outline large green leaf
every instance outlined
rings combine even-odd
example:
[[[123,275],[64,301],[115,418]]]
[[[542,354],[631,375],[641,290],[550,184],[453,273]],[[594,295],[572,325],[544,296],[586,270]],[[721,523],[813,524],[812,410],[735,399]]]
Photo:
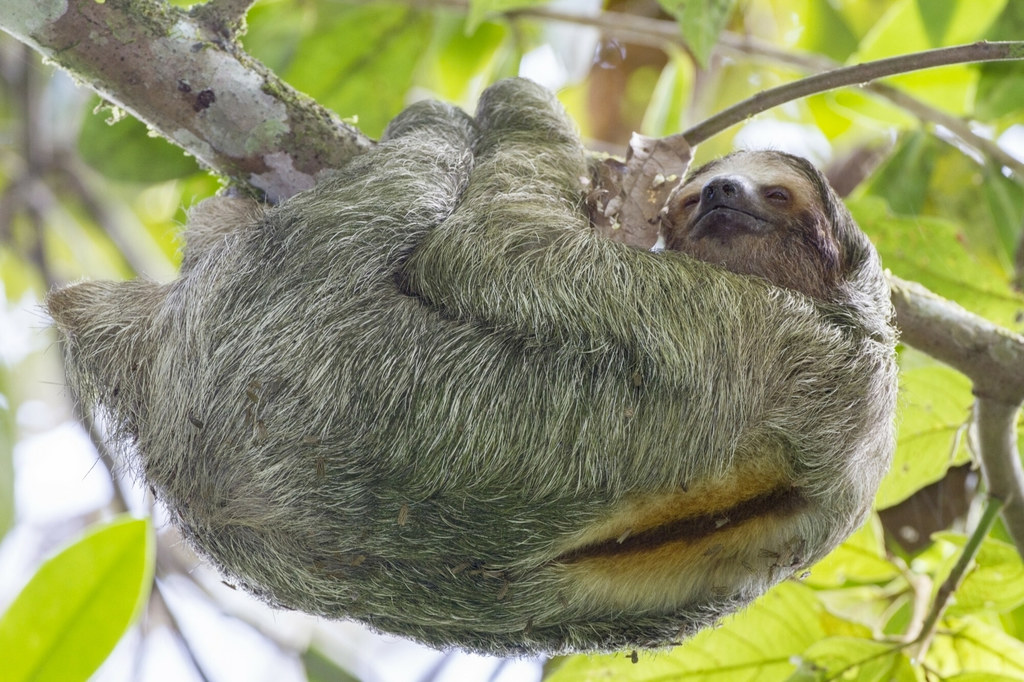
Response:
[[[900,277],[920,283],[940,295],[953,300],[969,310],[1011,330],[1021,330],[1024,323],[1020,315],[1024,308],[1024,297],[1010,288],[1005,271],[989,257],[971,252],[964,245],[965,237],[957,225],[946,220],[922,216],[912,217],[896,216],[888,208],[885,202],[875,197],[862,197],[846,202],[858,223],[871,237],[881,256],[883,264]]]
[[[849,582],[862,583],[871,583],[888,581],[899,575],[899,568],[887,559],[883,539],[883,531],[877,515],[872,515],[866,523],[812,568],[806,582],[814,587],[839,587]]]
[[[876,506],[881,509],[895,505],[925,486],[942,478],[949,467],[966,461],[968,456],[963,441],[973,399],[969,380],[960,373],[922,359],[922,365],[917,367],[904,366],[900,374],[899,431],[893,465],[884,480],[876,497]]]
[[[110,124],[105,111],[85,115],[78,141],[78,150],[84,160],[91,166],[107,177],[114,180],[144,183],[152,183],[184,177],[198,172],[199,167],[195,159],[186,155],[181,149],[162,138],[152,136],[145,124],[130,116],[125,117],[116,123]]]
[[[357,5],[317,4],[317,13],[313,28],[298,44],[287,70],[282,74],[286,81],[344,117],[357,119],[359,128],[368,135],[378,137],[388,122],[406,105],[406,97],[421,59],[432,39],[433,19],[429,13],[403,6],[370,3]]]
[[[990,538],[985,538],[975,558],[974,565],[965,577],[963,582],[957,590],[955,599],[947,610],[948,616],[965,615],[989,611],[1007,612],[1024,604],[1024,564],[1014,545]],[[951,544],[961,550],[967,541],[965,536],[948,532],[936,534],[936,538]],[[959,556],[959,550],[950,562]]]
[[[786,679],[793,671],[795,658],[814,643],[830,633],[826,624],[829,618],[811,590],[797,583],[789,582],[777,586],[747,609],[725,619],[720,627],[706,630],[667,653],[643,654],[635,664],[625,655],[578,656],[567,659],[547,678],[547,682],[580,682],[586,680],[612,680],[624,682],[648,682],[684,679],[688,682],[729,682],[733,680],[756,680],[763,682]]]
[[[155,548],[152,530],[148,520],[120,517],[94,529],[84,537],[43,564],[0,620],[0,650],[3,654],[2,672],[5,682],[75,682],[88,679],[109,654],[140,611],[147,598],[152,581]]]
[[[939,680],[946,676],[969,671],[990,676],[982,679],[1000,679],[995,676],[1004,676],[1019,680],[1024,679],[1024,643],[997,628],[972,618],[959,619],[948,619],[943,627],[938,630],[925,661]]]
[[[814,673],[813,680],[855,680],[859,682],[914,682],[916,678],[911,662],[901,651],[899,645],[849,637],[833,637],[816,642],[803,653],[801,667]]]

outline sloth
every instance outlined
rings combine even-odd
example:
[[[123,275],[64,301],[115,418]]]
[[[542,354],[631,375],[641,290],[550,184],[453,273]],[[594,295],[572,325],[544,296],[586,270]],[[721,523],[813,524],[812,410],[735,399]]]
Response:
[[[46,304],[62,336],[69,384],[85,408],[104,420],[112,446],[151,487],[187,540],[231,580],[275,606],[354,620],[431,645],[504,655],[663,647],[688,637],[820,559],[863,522],[891,457],[896,377],[891,306],[877,255],[827,184],[805,164],[771,153],[738,156],[696,172],[666,213],[669,250],[654,253],[611,241],[592,230],[583,195],[593,168],[568,117],[549,92],[515,78],[488,88],[474,117],[435,101],[415,104],[393,120],[379,144],[309,190],[273,208],[232,200],[205,204],[190,217],[183,270],[175,282],[84,282],[51,292]]]

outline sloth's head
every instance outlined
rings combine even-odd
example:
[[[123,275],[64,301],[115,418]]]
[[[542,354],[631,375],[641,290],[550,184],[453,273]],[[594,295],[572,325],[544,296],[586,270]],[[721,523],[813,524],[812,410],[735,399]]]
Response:
[[[691,174],[670,200],[664,219],[665,245],[668,250],[680,251],[738,273],[759,276],[780,286],[798,291],[819,300],[833,300],[838,286],[856,264],[856,249],[847,243],[848,233],[856,229],[841,202],[819,171],[804,159],[776,151],[737,152],[702,166]]]

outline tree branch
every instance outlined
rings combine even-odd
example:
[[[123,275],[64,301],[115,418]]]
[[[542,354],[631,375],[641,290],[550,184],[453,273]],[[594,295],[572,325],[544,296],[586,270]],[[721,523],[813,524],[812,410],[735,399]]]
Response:
[[[903,341],[960,371],[970,379],[976,396],[975,421],[978,437],[978,455],[989,495],[1005,504],[1002,511],[1006,526],[1020,553],[1024,556],[1024,477],[1016,440],[1018,415],[1024,398],[1024,337],[1003,329],[947,300],[940,298],[920,285],[890,276],[892,296]]]
[[[975,529],[971,534],[950,574],[939,587],[934,601],[915,640],[915,657],[922,661],[935,633],[940,620],[951,599],[962,583],[985,538],[991,529],[1002,505],[1001,500],[989,498]]]
[[[591,16],[543,7],[517,9],[509,16],[520,16],[597,28],[604,34],[623,41],[662,49],[668,43],[688,49],[675,21],[606,10]],[[965,121],[932,106],[898,89],[883,83],[871,82],[857,84],[872,93],[890,101],[923,121],[937,124],[945,128],[967,145],[1019,174],[1024,175],[1024,164],[1006,152],[994,142],[975,133]],[[719,37],[717,49],[744,56],[757,56],[810,73],[820,73],[840,69],[842,65],[819,55],[802,54],[787,50],[749,36],[725,31]],[[466,0],[434,0],[431,4],[466,9]]]
[[[204,26],[181,10],[155,0],[70,0],[66,3],[37,3],[32,0],[0,0],[0,28],[29,44],[111,101],[126,109],[212,169],[265,194],[273,202],[313,186],[319,172],[337,167],[372,144],[362,133],[338,120],[337,116],[284,83],[266,67],[244,53],[235,42],[211,36]],[[243,3],[230,1],[224,7],[239,10]]]
[[[1017,446],[1016,427],[1021,404],[1010,404],[986,397],[979,397],[975,408],[978,439],[979,456],[986,485],[990,496],[1005,503],[1002,512],[1004,523],[1019,552],[1024,556],[1024,475]]]
[[[901,340],[962,372],[973,382],[975,395],[1016,406],[1024,400],[1024,337],[1004,329],[929,291],[921,285],[890,275],[892,297],[901,334]]]
[[[1024,41],[1007,42],[984,42],[937,49],[878,60],[831,70],[763,91],[709,118],[680,134],[690,146],[694,146],[722,131],[758,113],[793,100],[846,86],[861,85],[877,79],[913,71],[961,63],[1024,59]]]

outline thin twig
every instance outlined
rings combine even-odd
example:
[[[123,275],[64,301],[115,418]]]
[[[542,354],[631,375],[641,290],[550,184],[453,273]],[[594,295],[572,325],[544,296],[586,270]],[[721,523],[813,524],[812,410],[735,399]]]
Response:
[[[1002,149],[996,142],[975,133],[968,121],[952,115],[910,95],[904,91],[882,82],[872,82],[863,85],[864,89],[887,100],[925,122],[933,123],[946,129],[963,143],[1024,177],[1024,164]],[[804,72],[821,73],[837,69],[843,65],[823,56],[787,51],[760,40],[728,33],[722,33],[719,45],[722,49],[748,56],[753,55],[765,57],[777,63],[794,67]]]
[[[861,85],[880,78],[941,66],[974,62],[1024,59],[1024,41],[1007,42],[984,42],[937,49],[893,57],[840,68],[805,78],[761,92],[720,112],[681,134],[692,147],[720,132],[758,113],[793,100],[846,86]]]
[[[675,21],[612,11],[605,11],[589,15],[561,11],[545,7],[517,9],[511,15],[599,28],[604,35],[626,42],[660,48],[669,43],[687,49],[686,43]],[[1006,152],[993,141],[976,134],[967,122],[932,106],[898,89],[883,83],[856,83],[868,91],[888,100],[923,121],[934,123],[945,128],[967,145],[1024,177],[1024,164]],[[762,40],[726,31],[720,34],[717,49],[745,56],[757,56],[807,72],[820,74],[843,68],[841,64],[822,56],[789,51]],[[466,9],[468,5],[464,0],[436,0],[432,4]]]
[[[1002,501],[991,497],[987,501],[982,515],[976,527],[968,539],[961,554],[949,575],[939,588],[931,608],[924,621],[921,632],[916,641],[916,660],[922,660],[934,635],[939,622],[952,597],[963,581],[971,564],[978,552],[983,541],[991,529],[1002,506]]]
[[[105,469],[111,482],[113,493],[112,508],[118,512],[127,511],[129,507],[122,487],[122,478],[117,474],[118,468],[115,459],[102,436],[96,426],[95,421],[84,409],[76,410],[79,421],[86,429],[97,455],[98,461]]]
[[[185,653],[187,658],[198,675],[203,682],[209,682],[209,679],[182,629],[176,616],[166,601],[158,581],[154,579],[152,587],[151,602],[159,605],[167,616],[169,625],[175,638],[179,641]]]

